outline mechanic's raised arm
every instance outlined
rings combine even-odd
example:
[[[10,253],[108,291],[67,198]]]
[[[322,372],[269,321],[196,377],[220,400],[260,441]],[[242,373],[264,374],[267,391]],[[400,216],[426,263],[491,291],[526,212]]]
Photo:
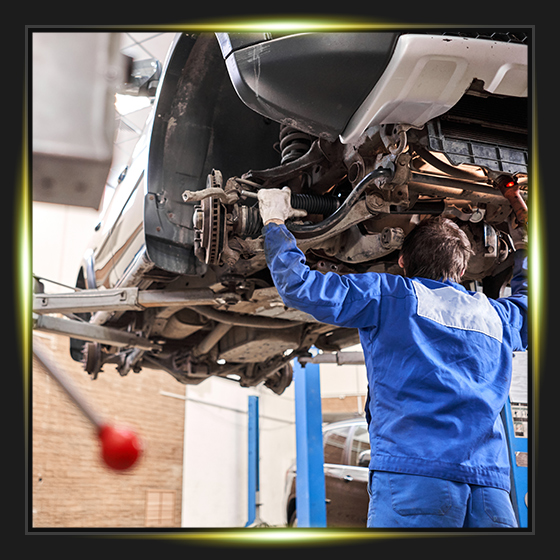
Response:
[[[528,295],[527,272],[527,254],[525,249],[517,249],[515,256],[512,279],[510,283],[512,292],[509,297],[501,298],[496,300],[505,310],[508,324],[518,333],[518,338],[516,346],[513,350],[526,350],[528,346]]]
[[[527,231],[526,226],[522,226],[514,227],[510,219],[509,227],[511,236],[516,250],[514,257],[514,262],[512,278],[510,282],[511,290],[511,295],[506,298],[500,298],[496,301],[500,303],[506,311],[509,323],[518,334],[519,338],[517,342],[517,347],[513,350],[526,350],[528,345],[528,291],[527,270],[528,266],[527,249]]]
[[[305,256],[297,246],[295,239],[284,224],[269,222],[263,229],[265,236],[265,254],[272,277],[279,294],[286,305],[308,313],[321,322],[345,327],[362,328],[376,325],[378,315],[381,290],[381,276],[374,273],[341,276],[331,272],[325,274],[311,269],[305,264]]]

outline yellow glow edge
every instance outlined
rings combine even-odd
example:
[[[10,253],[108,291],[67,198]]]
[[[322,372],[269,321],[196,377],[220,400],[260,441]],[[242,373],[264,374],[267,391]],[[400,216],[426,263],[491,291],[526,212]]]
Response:
[[[32,311],[32,282],[31,209],[27,113],[27,102],[24,111],[23,143],[19,183],[16,187],[15,208],[15,266],[16,332],[20,333],[19,351],[23,370],[24,405],[24,421],[27,453],[29,400]],[[533,125],[532,170],[530,176],[531,189],[529,211],[529,273],[531,342],[530,361],[532,367],[534,396],[534,434],[537,435],[537,418],[541,357],[541,353],[544,349],[544,301],[546,285],[543,267],[545,260],[544,212],[537,159],[536,110],[534,101],[533,106]],[[127,31],[142,30],[189,32],[214,32],[220,30],[248,32],[358,31],[363,30],[446,28],[460,27],[455,25],[400,24],[384,22],[354,21],[345,16],[324,18],[312,16],[309,18],[286,18],[272,19],[255,17],[241,21],[230,19],[180,24],[125,26]],[[202,533],[135,534],[131,537],[164,538],[233,543],[290,543],[299,544],[321,540],[388,538],[412,536],[434,536],[434,533],[413,533],[391,532],[294,529],[236,529],[231,531]]]

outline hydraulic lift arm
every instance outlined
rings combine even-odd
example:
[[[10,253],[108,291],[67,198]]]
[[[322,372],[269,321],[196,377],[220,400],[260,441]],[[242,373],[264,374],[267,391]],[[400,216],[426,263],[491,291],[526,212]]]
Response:
[[[97,289],[80,290],[76,292],[52,294],[40,293],[34,294],[33,305],[34,330],[62,334],[84,340],[109,344],[113,346],[134,347],[146,350],[159,349],[160,345],[141,336],[104,326],[73,319],[50,316],[54,313],[71,314],[87,312],[141,310],[152,307],[180,307],[196,305],[206,305],[219,303],[219,296],[209,289],[198,289],[169,292],[154,290],[141,291],[136,287],[101,290]]]
[[[96,289],[88,289],[75,292],[54,294],[34,293],[33,312],[38,314],[53,313],[68,313],[110,311],[143,310],[149,307],[185,306],[214,304],[218,303],[217,295],[211,289],[197,289],[172,292],[153,290],[142,291],[134,287],[129,288],[117,288],[104,290]]]

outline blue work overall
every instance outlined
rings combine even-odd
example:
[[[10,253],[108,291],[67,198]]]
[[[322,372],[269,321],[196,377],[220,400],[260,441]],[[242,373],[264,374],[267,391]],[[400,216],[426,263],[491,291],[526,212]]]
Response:
[[[269,223],[263,228],[267,263],[277,290],[286,305],[307,312],[319,321],[338,326],[358,329],[365,358],[369,388],[366,410],[371,448],[368,527],[503,527],[516,526],[509,498],[510,471],[506,438],[500,415],[509,393],[512,367],[512,351],[527,349],[527,291],[525,251],[516,251],[511,297],[492,300],[451,281],[438,281],[381,273],[339,275],[331,272],[324,274],[309,268],[292,235],[284,225]]]

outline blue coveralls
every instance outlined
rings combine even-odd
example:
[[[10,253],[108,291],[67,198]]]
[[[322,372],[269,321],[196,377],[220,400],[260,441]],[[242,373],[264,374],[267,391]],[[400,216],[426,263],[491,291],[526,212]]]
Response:
[[[365,359],[369,388],[366,410],[371,448],[368,527],[467,527],[478,526],[507,527],[516,525],[509,497],[510,481],[507,445],[500,414],[509,394],[513,351],[527,349],[527,291],[525,250],[516,252],[511,297],[492,300],[480,293],[468,291],[459,284],[380,273],[341,275],[310,270],[292,235],[285,226],[271,223],[264,227],[266,260],[277,290],[286,305],[307,312],[321,322],[343,327],[358,328]]]

